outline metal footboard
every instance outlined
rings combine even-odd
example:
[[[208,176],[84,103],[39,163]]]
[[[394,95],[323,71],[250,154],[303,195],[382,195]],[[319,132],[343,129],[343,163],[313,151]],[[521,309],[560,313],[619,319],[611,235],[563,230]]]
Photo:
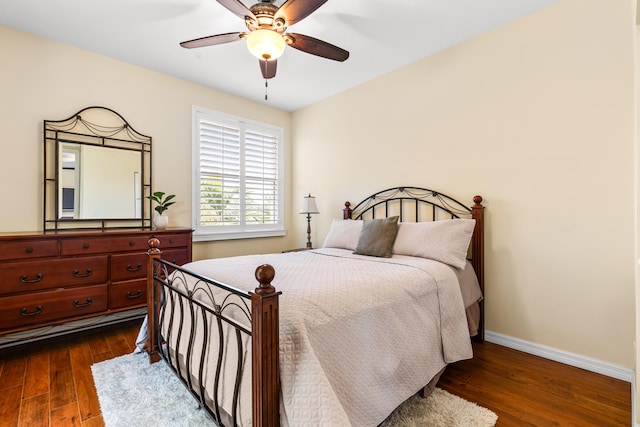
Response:
[[[159,312],[157,338],[162,345],[158,345],[158,353],[219,425],[230,425],[235,426],[240,424],[238,411],[241,383],[247,363],[248,344],[251,334],[251,314],[250,310],[251,298],[248,292],[244,292],[192,273],[166,261],[159,259],[154,261],[154,270],[162,272],[154,275],[155,287],[160,293],[159,297],[162,302]],[[236,364],[225,364],[227,370],[233,367],[233,372],[224,374],[233,376],[232,405],[230,414],[223,410],[221,405],[223,389],[221,383],[225,358],[229,356],[227,345],[235,345]],[[215,362],[213,389],[207,391],[206,386],[208,382],[204,375],[211,375],[211,368]]]
[[[259,266],[256,272],[256,278],[260,284],[253,292],[242,291],[161,259],[157,243],[151,240],[149,254],[148,303],[149,335],[147,346],[151,361],[163,359],[217,424],[221,426],[237,426],[250,420],[254,426],[278,425],[279,419],[278,339],[279,335],[278,294],[270,283],[275,273],[270,265]]]

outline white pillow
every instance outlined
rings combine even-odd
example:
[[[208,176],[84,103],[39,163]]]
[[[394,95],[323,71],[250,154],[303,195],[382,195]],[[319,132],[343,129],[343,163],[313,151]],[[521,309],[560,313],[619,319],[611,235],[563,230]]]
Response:
[[[398,224],[398,231],[393,248],[393,253],[399,255],[408,255],[436,260],[458,268],[464,268],[468,249],[475,225],[475,219],[450,219],[415,223],[405,222]]]
[[[360,233],[362,229],[363,221],[361,220],[344,220],[334,219],[331,224],[330,229],[323,244],[323,247],[328,248],[340,248],[352,250],[352,251],[356,249],[359,239]]]

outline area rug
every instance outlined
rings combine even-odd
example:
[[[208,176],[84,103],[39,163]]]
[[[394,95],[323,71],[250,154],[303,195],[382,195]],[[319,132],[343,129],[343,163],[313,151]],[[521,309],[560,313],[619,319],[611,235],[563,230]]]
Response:
[[[215,426],[206,411],[199,408],[198,403],[164,362],[149,364],[146,353],[126,355],[95,364],[91,366],[105,427],[140,427],[159,426],[174,427]],[[436,387],[433,394],[426,400],[416,396],[410,399],[397,409],[381,426],[388,427],[494,427],[497,420],[496,414],[487,409],[465,400]]]

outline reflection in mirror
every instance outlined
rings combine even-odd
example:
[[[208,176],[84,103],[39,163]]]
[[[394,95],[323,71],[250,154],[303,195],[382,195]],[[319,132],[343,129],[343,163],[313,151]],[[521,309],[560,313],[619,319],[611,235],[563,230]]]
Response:
[[[61,146],[60,162],[61,170],[59,171],[60,177],[60,184],[59,195],[62,199],[58,202],[61,209],[59,215],[60,218],[78,218],[78,201],[79,177],[79,161],[78,163],[79,152],[78,147],[75,147],[71,144]]]
[[[140,199],[141,201],[140,172],[141,165],[139,152],[89,145],[83,145],[72,143],[61,143],[60,148],[60,182],[59,196],[60,218],[75,219],[119,218],[141,218]]]
[[[44,212],[43,231],[56,230],[126,228],[151,228],[152,203],[145,197],[151,194],[151,138],[134,130],[120,114],[106,107],[87,107],[65,120],[44,120]]]

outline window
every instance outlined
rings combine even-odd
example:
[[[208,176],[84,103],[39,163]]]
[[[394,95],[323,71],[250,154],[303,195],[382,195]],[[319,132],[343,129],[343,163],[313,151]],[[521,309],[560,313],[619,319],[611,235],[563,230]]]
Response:
[[[193,151],[194,155],[193,204],[193,217],[194,237],[195,241],[263,237],[284,235],[282,162],[283,158],[283,132],[282,128],[237,117],[206,109],[193,107],[194,123]]]

